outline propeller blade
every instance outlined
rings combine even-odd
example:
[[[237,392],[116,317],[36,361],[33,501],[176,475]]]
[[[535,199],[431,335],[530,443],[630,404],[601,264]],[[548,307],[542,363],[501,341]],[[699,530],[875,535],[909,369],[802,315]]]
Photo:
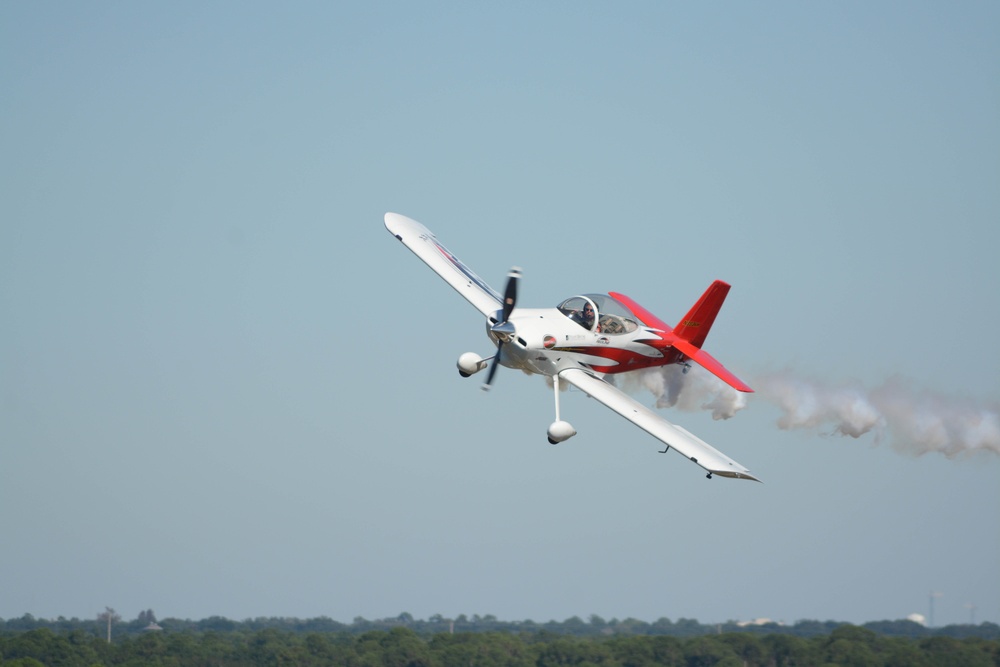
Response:
[[[489,391],[496,371],[498,366],[503,343],[502,341],[498,343],[497,353],[494,357],[490,366],[487,377],[484,383],[481,387],[483,391]]]
[[[516,266],[511,268],[508,274],[508,279],[505,290],[501,322],[507,322],[511,313],[515,307],[517,295],[517,285],[521,275],[521,268]]]

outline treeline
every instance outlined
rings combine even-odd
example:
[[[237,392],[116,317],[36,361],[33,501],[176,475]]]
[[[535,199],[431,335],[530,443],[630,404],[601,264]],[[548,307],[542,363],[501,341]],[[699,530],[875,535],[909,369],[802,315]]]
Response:
[[[293,634],[318,633],[340,633],[358,635],[366,632],[404,627],[423,637],[444,633],[500,633],[524,635],[545,633],[585,638],[628,636],[664,636],[686,638],[717,634],[742,633],[756,635],[782,634],[806,638],[829,635],[838,628],[849,624],[835,621],[801,620],[790,626],[766,621],[744,626],[732,621],[719,624],[704,624],[692,619],[679,618],[676,622],[664,617],[651,623],[631,618],[606,620],[593,614],[586,622],[577,616],[561,621],[502,621],[491,615],[461,615],[450,619],[437,614],[425,620],[416,619],[408,613],[383,619],[369,620],[357,616],[349,625],[326,617],[306,619],[279,617],[263,617],[238,621],[216,616],[196,621],[172,618],[157,621],[153,610],[143,611],[133,621],[123,621],[109,609],[114,618],[111,629],[112,640],[148,633],[150,625],[169,633],[251,633],[270,629]],[[917,639],[939,636],[958,639],[973,638],[1000,640],[1000,625],[989,623],[974,625],[951,625],[932,629],[908,620],[870,622],[860,626],[881,636]],[[80,632],[105,637],[107,632],[107,614],[101,614],[97,620],[60,617],[54,620],[40,619],[26,613],[23,617],[0,621],[0,634],[45,629],[61,634]]]
[[[685,638],[660,635],[581,637],[549,633],[451,632],[422,636],[407,627],[361,632],[290,632],[272,628],[253,631],[149,632],[110,643],[92,634],[75,630],[63,635],[46,628],[0,635],[0,665],[7,667],[268,667],[287,665],[310,667],[770,667],[813,665],[852,667],[997,667],[1000,663],[1000,641],[939,636],[916,639],[883,636],[861,626],[841,625],[828,634],[806,638],[785,634],[722,633]]]

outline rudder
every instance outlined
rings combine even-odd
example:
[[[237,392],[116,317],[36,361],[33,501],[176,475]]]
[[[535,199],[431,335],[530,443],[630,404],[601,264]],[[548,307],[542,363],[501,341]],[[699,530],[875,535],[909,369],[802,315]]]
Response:
[[[704,343],[717,315],[723,304],[731,286],[720,280],[715,280],[695,304],[681,320],[674,329],[674,333],[680,338],[689,342],[696,347],[701,348]]]

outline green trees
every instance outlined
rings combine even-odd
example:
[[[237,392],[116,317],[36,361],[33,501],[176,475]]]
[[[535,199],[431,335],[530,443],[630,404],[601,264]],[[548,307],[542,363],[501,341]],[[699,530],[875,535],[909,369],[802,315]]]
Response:
[[[741,665],[764,665],[767,654],[765,647],[759,638],[749,634],[743,633],[733,633],[719,636],[719,640],[727,644],[738,659]]]
[[[809,640],[790,635],[775,634],[766,636],[761,640],[766,652],[770,656],[771,662],[775,667],[799,667],[807,665],[819,665],[818,652],[810,645]]]
[[[325,617],[305,619],[279,617],[261,617],[236,621],[216,616],[197,621],[173,618],[157,619],[152,610],[145,610],[133,621],[113,623],[112,638],[142,635],[152,622],[168,633],[191,632],[248,633],[266,629],[302,634],[313,632],[361,634],[373,630],[388,631],[395,627],[405,627],[424,637],[443,632],[495,632],[516,634],[549,632],[554,634],[598,638],[629,636],[657,636],[692,637],[719,633],[748,634],[758,637],[776,634],[786,634],[805,638],[830,635],[845,623],[830,621],[801,620],[790,626],[773,623],[743,626],[734,622],[706,625],[692,619],[680,618],[675,622],[663,617],[652,623],[632,618],[606,620],[593,614],[586,622],[575,616],[564,621],[502,621],[491,615],[468,617],[462,614],[450,620],[437,613],[426,620],[415,619],[409,612],[382,619],[369,620],[359,617],[348,625]],[[977,625],[954,625],[932,630],[908,620],[870,622],[863,626],[880,636],[918,639],[944,635],[957,639],[977,638],[993,640],[1000,639],[1000,626],[988,622]],[[19,632],[47,628],[59,634],[79,631],[106,636],[106,619],[101,621],[59,618],[55,620],[40,619],[27,614],[21,617],[0,621],[0,632]]]
[[[431,667],[430,650],[426,642],[409,629],[398,627],[387,632],[373,631],[358,637],[357,651],[366,667]]]
[[[927,636],[916,638],[883,635],[864,627],[840,624],[827,634],[801,637],[790,634],[756,634],[748,632],[725,632],[684,637],[647,634],[594,634],[593,629],[611,626],[616,622],[591,617],[587,636],[552,633],[535,624],[518,632],[445,632],[423,633],[403,625],[354,633],[341,630],[310,632],[309,627],[338,627],[329,620],[314,624],[289,619],[260,619],[240,624],[216,618],[205,622],[172,624],[164,619],[165,630],[116,635],[111,645],[93,621],[84,624],[85,630],[62,624],[69,631],[41,627],[22,631],[0,630],[0,667],[198,667],[275,667],[283,664],[304,667],[788,667],[796,666],[891,667],[1000,667],[1000,640],[973,637]],[[396,619],[419,628],[421,624],[412,617]],[[691,623],[681,622],[677,631],[691,631]],[[486,623],[501,624],[492,617]]]
[[[89,665],[100,660],[97,652],[93,645],[101,641],[94,637],[83,639],[80,634],[59,635],[48,629],[38,629],[11,636],[0,643],[0,656],[5,666],[8,659],[29,659],[37,661],[48,667],[54,667],[58,665],[85,664]]]
[[[926,664],[932,667],[992,667],[999,664],[1000,652],[996,642],[984,642],[980,640],[959,640],[948,637],[931,637],[919,641],[918,645],[922,657],[926,660]]]
[[[574,637],[555,637],[548,641],[542,642],[535,645],[535,656],[534,664],[538,667],[594,667],[615,665],[611,652],[605,642],[582,639]]]
[[[535,652],[520,638],[509,634],[493,633],[462,633],[458,634],[439,634],[432,637],[428,644],[434,665],[459,665],[463,666],[474,665],[478,667],[530,667],[535,664]]]
[[[860,667],[880,667],[884,663],[878,655],[882,648],[882,643],[878,635],[869,629],[848,625],[844,625],[834,630],[827,639],[821,642],[822,653],[826,662],[834,664],[848,664]]]

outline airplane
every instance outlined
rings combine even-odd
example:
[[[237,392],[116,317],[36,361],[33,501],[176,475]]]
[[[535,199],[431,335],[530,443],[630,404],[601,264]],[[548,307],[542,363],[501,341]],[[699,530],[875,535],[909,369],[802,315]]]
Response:
[[[749,470],[680,426],[671,423],[603,378],[607,375],[678,363],[686,374],[692,360],[738,391],[752,393],[752,389],[701,348],[731,286],[721,280],[714,281],[676,327],[671,327],[630,298],[618,292],[574,295],[553,308],[519,308],[516,304],[521,268],[512,267],[502,296],[442,245],[427,227],[403,215],[390,212],[384,215],[385,228],[486,317],[486,332],[497,351],[486,359],[473,352],[466,352],[457,359],[459,374],[465,378],[489,368],[483,388],[489,390],[499,365],[551,378],[555,397],[555,419],[546,432],[550,444],[563,443],[578,432],[560,416],[560,393],[563,383],[571,384],[666,444],[663,454],[672,449],[706,470],[709,480],[714,476],[759,481]]]

